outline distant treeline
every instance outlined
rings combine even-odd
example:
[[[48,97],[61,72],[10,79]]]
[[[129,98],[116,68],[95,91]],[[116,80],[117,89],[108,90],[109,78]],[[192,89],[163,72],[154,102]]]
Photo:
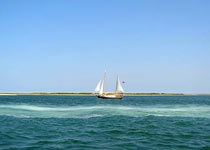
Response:
[[[70,95],[75,96],[92,96],[96,94],[83,92],[77,93],[72,93],[74,92],[68,93],[63,92],[49,93],[41,92],[39,93],[0,93],[0,95],[67,95],[72,96]],[[183,96],[181,95],[186,96],[210,96],[210,94],[191,94],[175,93],[124,93],[124,96]],[[111,93],[106,93],[109,94]]]
[[[30,94],[39,95],[95,95],[92,93],[81,92],[79,93],[70,93],[58,92],[56,93],[32,93]],[[133,96],[140,95],[138,96],[145,95],[153,95],[151,96],[156,95],[163,95],[161,96],[168,95],[186,95],[182,93],[124,93],[125,97],[126,95],[129,96],[135,95]]]
[[[128,94],[131,95],[129,94],[134,95],[185,95],[182,93],[126,93],[124,94]]]

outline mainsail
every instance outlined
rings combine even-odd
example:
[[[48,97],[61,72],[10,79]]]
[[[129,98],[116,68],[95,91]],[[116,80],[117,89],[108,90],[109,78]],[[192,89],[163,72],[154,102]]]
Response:
[[[124,91],[121,85],[118,75],[117,76],[116,89],[116,93],[123,93]]]
[[[103,85],[103,93],[105,93],[106,85],[106,72],[104,72],[104,76]]]
[[[94,91],[94,93],[99,93],[101,86],[101,80],[100,80],[97,85]]]

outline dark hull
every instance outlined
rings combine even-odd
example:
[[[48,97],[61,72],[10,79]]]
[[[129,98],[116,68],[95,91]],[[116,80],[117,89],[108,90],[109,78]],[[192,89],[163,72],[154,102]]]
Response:
[[[123,97],[123,95],[98,95],[98,98],[105,99],[122,99]]]

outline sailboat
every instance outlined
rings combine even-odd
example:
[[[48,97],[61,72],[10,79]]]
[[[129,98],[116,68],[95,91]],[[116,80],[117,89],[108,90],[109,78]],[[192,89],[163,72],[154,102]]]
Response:
[[[94,91],[94,93],[99,97],[97,98],[108,99],[122,99],[123,97],[124,90],[123,89],[120,82],[119,77],[117,74],[116,88],[115,93],[105,93],[106,83],[106,71],[104,74],[104,79],[103,81],[99,81]]]

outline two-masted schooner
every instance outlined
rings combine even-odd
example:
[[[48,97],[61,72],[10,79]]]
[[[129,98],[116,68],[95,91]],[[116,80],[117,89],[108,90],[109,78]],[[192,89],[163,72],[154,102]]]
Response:
[[[123,93],[124,91],[121,85],[118,74],[117,77],[116,86],[116,90],[115,93],[105,93],[106,83],[106,71],[104,74],[104,80],[101,82],[100,80],[99,83],[97,85],[95,90],[94,91],[95,94],[97,94],[98,98],[107,99],[122,99],[123,97]]]

